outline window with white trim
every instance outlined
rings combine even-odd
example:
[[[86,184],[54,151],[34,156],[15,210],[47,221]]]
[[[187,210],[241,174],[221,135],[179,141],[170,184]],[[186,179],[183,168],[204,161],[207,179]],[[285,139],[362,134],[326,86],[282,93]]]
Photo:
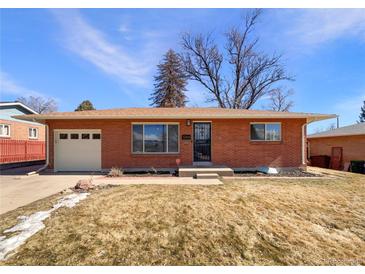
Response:
[[[280,141],[281,139],[281,124],[279,123],[251,123],[250,128],[250,140],[253,141]]]
[[[0,137],[10,137],[10,125],[4,124],[0,124]]]
[[[132,124],[132,153],[179,153],[179,131],[178,124],[163,124],[158,123],[154,124]]]
[[[38,137],[38,129],[36,128],[29,128],[28,135],[30,139],[37,139]]]

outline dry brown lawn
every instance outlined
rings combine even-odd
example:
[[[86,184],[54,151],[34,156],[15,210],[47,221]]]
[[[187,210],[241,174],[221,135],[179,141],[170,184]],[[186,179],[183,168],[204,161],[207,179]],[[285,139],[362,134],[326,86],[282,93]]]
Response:
[[[365,265],[365,175],[339,173],[338,179],[277,180],[279,179],[226,181],[224,185],[216,186],[171,186],[155,185],[122,186],[95,191],[88,198],[72,209],[62,208],[56,212],[45,222],[46,228],[32,237],[17,252],[2,264],[15,265],[356,265]],[[1,231],[8,225],[14,222],[17,211],[1,215]],[[19,212],[24,213],[30,210],[24,207]],[[50,202],[39,202],[43,207]]]

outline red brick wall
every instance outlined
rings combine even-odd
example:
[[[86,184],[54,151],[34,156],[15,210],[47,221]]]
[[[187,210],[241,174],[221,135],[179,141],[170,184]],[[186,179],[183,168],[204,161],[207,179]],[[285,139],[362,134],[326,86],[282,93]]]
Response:
[[[310,146],[310,156],[314,156],[323,155],[331,156],[332,147],[343,147],[343,163],[349,162],[352,160],[365,160],[365,135],[358,135],[356,136],[350,136],[318,138],[308,139]]]
[[[45,126],[41,125],[37,125],[9,120],[4,120],[0,119],[0,124],[6,124],[10,125],[10,137],[0,137],[1,139],[18,140],[27,140],[44,141],[45,139]],[[38,128],[38,139],[30,139],[29,136],[29,128]]]
[[[301,166],[302,125],[305,123],[305,119],[288,119],[284,120],[260,119],[253,120],[241,119],[242,120],[212,120],[212,160],[213,164],[218,164],[227,165],[231,167],[254,167],[264,165],[280,167],[297,167]],[[173,120],[180,123],[180,153],[171,155],[135,155],[131,153],[131,120],[53,120],[47,121],[50,128],[50,166],[53,167],[53,150],[53,129],[101,129],[102,133],[102,168],[109,168],[114,166],[123,167],[176,167],[176,159],[180,159],[182,165],[188,165],[192,164],[193,158],[193,145],[192,141],[185,141],[181,140],[181,135],[186,134],[192,135],[193,126],[186,126],[186,120]],[[282,141],[276,142],[251,142],[249,139],[249,124],[254,121],[261,122],[282,122]],[[133,122],[150,122],[153,120],[133,120]],[[164,122],[162,119],[155,122]]]
[[[239,121],[235,120],[218,120],[213,122],[212,130],[213,134],[212,145],[212,156],[215,164],[224,164],[233,167],[253,167],[262,166],[285,167],[296,167],[301,166],[302,159],[301,153],[302,137],[302,125],[306,122],[303,120],[271,120],[267,119],[263,121],[274,122],[278,121],[282,123],[282,140],[277,142],[250,141],[250,122],[260,121],[258,120],[251,121],[243,120]]]

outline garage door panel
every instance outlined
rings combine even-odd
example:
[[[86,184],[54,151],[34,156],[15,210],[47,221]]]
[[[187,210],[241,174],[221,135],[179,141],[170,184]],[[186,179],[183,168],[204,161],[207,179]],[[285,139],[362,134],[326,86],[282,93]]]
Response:
[[[55,171],[97,171],[101,170],[101,138],[97,139],[92,139],[100,137],[101,132],[98,130],[89,131],[83,130],[78,131],[72,130],[68,131],[65,130],[55,131]],[[71,133],[73,138],[78,138],[76,139],[71,139]]]

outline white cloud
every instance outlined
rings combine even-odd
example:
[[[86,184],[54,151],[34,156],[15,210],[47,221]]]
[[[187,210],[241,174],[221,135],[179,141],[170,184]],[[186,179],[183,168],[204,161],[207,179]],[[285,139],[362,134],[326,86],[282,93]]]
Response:
[[[125,33],[129,33],[131,30],[127,23],[124,23],[120,25],[118,29],[120,31],[118,32]]]
[[[328,41],[332,41],[340,37],[347,36],[355,36],[365,42],[365,9],[306,9],[304,10],[300,10],[300,14],[296,11],[293,12],[293,17],[288,17],[291,25],[289,33],[290,34],[298,37],[301,42],[310,45],[318,45]]]
[[[135,49],[128,50],[120,45],[116,45],[107,40],[104,33],[89,24],[77,10],[52,10],[53,13],[63,28],[65,34],[64,37],[65,46],[70,50],[94,65],[105,73],[113,76],[127,83],[143,86],[147,85],[151,67],[148,57],[144,56]],[[119,30],[127,31],[127,25]]]
[[[118,30],[121,34],[123,38],[124,39],[128,41],[137,41],[136,43],[141,40],[146,41],[153,41],[154,43],[158,43],[158,39],[167,38],[168,38],[168,32],[165,31],[167,30],[160,31],[162,30],[146,29],[135,29],[131,28],[130,24],[125,22],[118,27]]]
[[[16,96],[39,96],[43,97],[45,96],[41,93],[37,91],[24,87],[15,81],[6,73],[2,71],[0,71],[0,92],[4,94],[8,94]]]

